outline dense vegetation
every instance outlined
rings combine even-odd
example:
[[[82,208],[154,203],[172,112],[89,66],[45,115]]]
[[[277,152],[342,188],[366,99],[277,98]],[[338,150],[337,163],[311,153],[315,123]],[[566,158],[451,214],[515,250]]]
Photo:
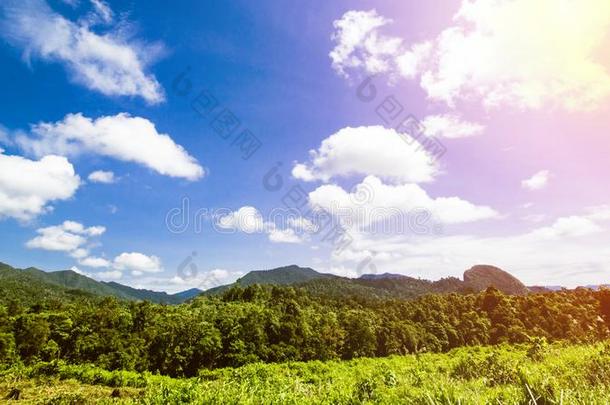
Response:
[[[95,301],[85,298],[70,302],[54,299],[23,307],[16,300],[0,307],[0,362],[6,366],[17,364],[31,365],[41,361],[62,360],[71,364],[91,363],[108,370],[148,371],[171,376],[195,376],[203,369],[240,366],[250,363],[345,359],[364,357],[380,357],[399,354],[447,351],[460,346],[528,342],[534,337],[575,342],[597,342],[610,336],[610,290],[593,291],[586,289],[520,296],[505,295],[493,288],[477,294],[428,295],[415,300],[343,299],[315,297],[302,290],[286,287],[253,285],[246,288],[234,287],[218,297],[199,297],[186,304],[168,306],[143,302],[123,302],[110,297]]]
[[[508,273],[496,267],[487,265],[477,265],[464,272],[464,280],[453,277],[433,281],[395,274],[364,274],[358,278],[348,278],[317,272],[310,268],[304,268],[294,265],[263,271],[252,271],[232,284],[213,288],[205,291],[206,295],[222,294],[233,286],[245,287],[256,284],[275,285],[289,285],[301,288],[314,295],[331,296],[337,298],[359,297],[389,299],[413,299],[427,294],[459,292],[459,293],[476,292],[484,290],[490,285],[508,294],[527,294],[529,289],[517,279]]]
[[[62,404],[114,403],[159,405],[192,403],[197,404],[352,404],[365,403],[388,404],[539,404],[610,404],[610,352],[604,344],[566,346],[562,344],[546,345],[542,339],[526,345],[458,348],[446,354],[425,354],[396,356],[380,359],[363,358],[347,361],[318,361],[275,364],[253,364],[237,368],[224,368],[211,371],[203,370],[197,377],[182,379],[125,371],[108,371],[89,365],[68,365],[61,362],[40,363],[27,367],[15,367],[0,374],[0,393],[3,397],[19,395],[21,403]]]
[[[365,274],[358,278],[352,279],[318,272],[312,269],[291,265],[268,270],[251,271],[232,284],[211,288],[205,291],[195,288],[174,294],[134,288],[114,282],[98,281],[70,270],[47,272],[34,268],[16,269],[0,262],[0,304],[6,304],[9,297],[18,300],[23,304],[30,305],[48,297],[52,297],[68,301],[84,296],[93,297],[115,297],[122,300],[145,301],[168,304],[177,304],[185,302],[202,293],[206,295],[220,295],[235,286],[245,287],[256,284],[267,285],[290,285],[303,289],[312,294],[341,299],[353,297],[388,299],[412,299],[428,294],[479,292],[492,285],[507,294],[525,294],[529,291],[520,281],[509,274],[493,266],[478,265],[464,272],[464,280],[450,277],[434,281],[393,274]],[[544,287],[538,290],[545,291]]]
[[[27,305],[31,305],[52,297],[66,301],[70,301],[84,297],[91,297],[111,296],[124,300],[145,300],[160,303],[177,304],[185,301],[199,294],[200,290],[194,289],[171,295],[164,292],[159,292],[141,289],[136,289],[113,282],[104,282],[95,280],[70,270],[47,272],[35,268],[17,269],[0,262],[0,303],[7,303],[10,298]]]

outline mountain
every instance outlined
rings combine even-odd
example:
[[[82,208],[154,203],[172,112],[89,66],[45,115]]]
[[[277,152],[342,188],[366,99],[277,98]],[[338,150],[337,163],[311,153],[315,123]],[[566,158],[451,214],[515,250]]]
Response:
[[[529,291],[523,283],[510,274],[496,267],[488,265],[476,265],[464,272],[464,282],[476,291],[483,290],[490,286],[492,286],[505,293],[508,294],[518,295],[527,294]]]
[[[435,281],[425,280],[397,274],[388,274],[384,275],[365,275],[356,279],[352,279],[340,277],[317,279],[307,282],[294,285],[303,288],[316,295],[332,296],[338,298],[354,297],[381,298],[412,299],[427,294],[436,293],[467,292],[471,290],[458,278],[447,278]]]
[[[268,270],[259,270],[250,272],[232,284],[216,287],[205,291],[206,296],[220,294],[232,287],[237,286],[246,287],[253,284],[286,285],[302,288],[315,295],[329,296],[338,298],[355,297],[412,299],[426,294],[437,293],[464,293],[480,291],[492,286],[508,294],[525,294],[529,291],[520,281],[508,273],[494,266],[478,265],[464,272],[464,281],[454,277],[449,277],[434,281],[410,277],[404,275],[388,273],[380,274],[366,274],[356,279],[347,278],[318,272],[310,268],[304,268],[294,265]]]
[[[16,298],[23,302],[34,302],[44,299],[52,299],[69,300],[84,296],[90,297],[101,296],[112,296],[124,300],[138,301],[145,300],[158,303],[177,304],[185,301],[201,293],[197,288],[170,295],[166,293],[142,289],[137,289],[114,282],[100,282],[70,270],[47,272],[34,268],[18,269],[0,262],[0,299]]]
[[[21,271],[32,276],[51,284],[55,284],[68,289],[76,289],[88,292],[94,295],[107,296],[115,296],[122,299],[130,299],[129,295],[128,295],[116,290],[102,282],[99,282],[83,275],[70,270],[66,270],[51,272],[47,272],[34,268],[29,268],[21,270]]]
[[[390,273],[364,275],[356,279],[347,278],[318,272],[310,268],[293,265],[266,270],[251,271],[232,284],[216,287],[203,292],[195,288],[174,294],[134,288],[114,282],[100,282],[70,270],[47,272],[34,268],[16,269],[8,265],[0,263],[0,303],[15,298],[23,302],[34,302],[45,299],[73,300],[82,297],[93,297],[112,296],[124,300],[136,301],[145,300],[158,303],[179,304],[200,294],[211,295],[220,294],[234,286],[246,287],[254,284],[287,285],[302,288],[315,295],[328,296],[338,298],[360,297],[365,298],[388,298],[411,299],[430,293],[463,293],[480,291],[492,286],[507,294],[525,294],[530,291],[517,279],[508,273],[496,267],[487,265],[477,265],[465,271],[463,280],[453,277],[433,281]]]
[[[196,288],[191,288],[191,289],[180,292],[173,294],[173,297],[176,297],[180,299],[180,302],[184,302],[189,300],[203,293],[203,290]]]
[[[137,289],[114,282],[101,282],[110,287],[118,294],[122,294],[126,300],[143,300],[160,303],[173,304],[179,304],[201,293],[202,291],[195,288],[174,294],[168,294],[165,292],[160,292],[144,289]]]
[[[336,276],[324,273],[320,273],[310,268],[302,267],[295,265],[291,265],[267,270],[256,270],[248,272],[247,274],[232,284],[215,287],[205,291],[205,295],[214,295],[219,294],[229,289],[234,286],[246,287],[255,284],[278,285],[295,285],[318,279],[339,278]]]
[[[95,294],[81,290],[75,289],[70,289],[49,281],[35,272],[34,269],[20,270],[14,268],[4,263],[0,263],[0,303],[5,304],[13,300],[28,305],[45,300],[51,300],[72,301],[84,297],[95,297]]]

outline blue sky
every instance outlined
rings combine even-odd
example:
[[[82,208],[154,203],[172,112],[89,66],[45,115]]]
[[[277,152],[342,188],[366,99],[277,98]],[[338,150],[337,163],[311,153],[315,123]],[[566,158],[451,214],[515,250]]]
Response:
[[[388,271],[430,278],[453,275],[478,262],[498,264],[529,282],[574,284],[582,280],[601,281],[608,271],[607,220],[607,151],[608,60],[599,59],[597,49],[609,38],[606,6],[587,32],[559,38],[568,45],[561,51],[553,50],[543,33],[526,50],[511,53],[512,70],[496,64],[487,44],[460,34],[459,18],[500,27],[485,40],[519,45],[518,33],[497,22],[509,21],[514,12],[526,13],[533,33],[556,25],[547,1],[527,10],[520,0],[509,7],[488,10],[486,2],[399,2],[179,2],[168,7],[167,2],[59,1],[8,1],[0,7],[2,106],[0,117],[5,174],[0,181],[0,260],[19,267],[35,266],[47,270],[72,268],[99,279],[170,291],[231,281],[246,271],[296,263],[352,277],[364,271]],[[359,218],[351,218],[346,225],[355,241],[343,251],[302,229],[304,221],[272,221],[268,216],[293,184],[307,191],[311,205],[352,209],[397,208],[409,232],[369,233]],[[434,161],[427,150],[397,143],[393,129],[376,114],[376,103],[366,103],[357,98],[358,84],[371,73],[380,98],[392,95],[430,130],[428,137],[441,140],[448,153]],[[241,122],[229,141],[219,136],[209,122],[226,108]],[[167,213],[180,206],[188,197],[190,225],[177,233],[166,226]],[[202,117],[191,108],[191,101],[204,89],[220,103],[210,116]],[[247,160],[233,141],[246,128],[260,140],[260,148]],[[284,188],[272,192],[263,187],[263,177],[279,162]],[[420,208],[431,215],[428,232],[413,232],[410,216]],[[177,269],[193,252],[198,274],[186,276]],[[215,213],[198,232],[192,222],[198,209]],[[579,6],[577,17],[587,19],[598,4],[592,1]],[[570,248],[560,257],[538,255],[539,250]],[[550,85],[534,86],[542,65]],[[548,63],[568,58],[565,69]],[[56,190],[44,190],[51,180],[59,182]],[[472,55],[483,59],[469,65]],[[459,31],[454,41],[442,41]],[[368,199],[360,205],[358,192]]]

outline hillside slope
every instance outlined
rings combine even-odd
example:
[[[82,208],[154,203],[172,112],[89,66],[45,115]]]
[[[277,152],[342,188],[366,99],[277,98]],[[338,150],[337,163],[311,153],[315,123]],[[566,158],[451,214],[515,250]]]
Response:
[[[157,303],[176,304],[183,302],[199,294],[201,290],[193,289],[171,295],[166,293],[142,289],[137,289],[114,282],[107,282],[97,281],[88,277],[70,270],[47,272],[35,268],[19,269],[0,262],[0,300],[4,302],[13,299],[23,303],[37,302],[43,299],[50,299],[71,300],[80,296],[95,297],[110,296],[125,300],[135,301],[146,300]]]
[[[268,270],[255,270],[249,272],[241,278],[231,284],[216,287],[209,289],[204,292],[207,295],[213,295],[220,294],[234,286],[246,287],[254,284],[277,285],[298,285],[312,280],[340,278],[333,275],[318,272],[310,268],[302,267],[295,265],[290,265]]]
[[[464,272],[464,281],[454,277],[449,277],[434,281],[416,278],[398,274],[367,274],[355,279],[320,273],[310,268],[304,268],[293,265],[265,271],[252,271],[232,284],[216,287],[208,290],[203,294],[210,295],[220,294],[234,286],[246,287],[253,284],[288,285],[304,289],[313,294],[338,298],[354,297],[412,299],[430,293],[477,292],[492,286],[508,294],[525,294],[529,291],[520,281],[508,273],[494,266],[478,265]]]
[[[464,272],[464,282],[476,291],[480,291],[492,286],[505,293],[508,294],[518,295],[527,294],[529,290],[524,284],[515,277],[508,273],[494,266],[488,265],[476,265]]]

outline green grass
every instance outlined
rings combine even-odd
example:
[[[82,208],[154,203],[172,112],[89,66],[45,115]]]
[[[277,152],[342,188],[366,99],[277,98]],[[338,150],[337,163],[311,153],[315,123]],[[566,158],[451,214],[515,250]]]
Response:
[[[0,395],[4,398],[12,388],[21,389],[24,403],[74,404],[101,403],[176,404],[180,403],[243,404],[356,404],[360,403],[387,404],[401,403],[416,404],[605,404],[610,402],[610,353],[604,344],[586,345],[555,345],[479,347],[460,348],[444,354],[425,354],[372,359],[365,358],[348,361],[342,361],[271,364],[253,364],[233,369],[202,370],[197,378],[181,379],[123,371],[106,371],[92,366],[45,363],[7,370],[0,375]],[[120,398],[110,398],[114,389]]]

